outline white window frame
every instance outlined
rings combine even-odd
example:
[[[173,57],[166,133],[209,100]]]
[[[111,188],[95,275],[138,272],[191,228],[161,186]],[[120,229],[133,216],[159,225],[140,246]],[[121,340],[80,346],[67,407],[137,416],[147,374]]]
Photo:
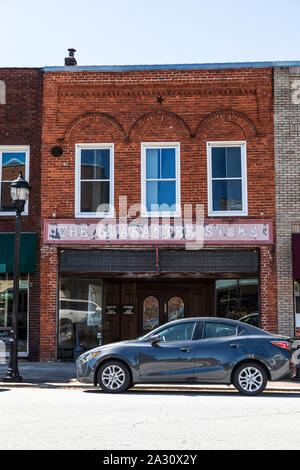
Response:
[[[181,217],[181,206],[180,183],[180,142],[142,142],[141,145],[141,213],[141,217],[151,217],[155,218],[164,217],[168,217],[172,218]],[[176,197],[176,209],[174,212],[166,211],[147,211],[146,196],[146,149],[150,148],[175,148],[175,157],[176,161],[175,166],[175,177],[176,185],[175,183],[176,191],[175,190]],[[163,181],[169,181],[168,178]],[[172,181],[175,179],[173,178],[169,180]]]
[[[30,146],[18,145],[0,145],[0,208],[1,206],[1,196],[2,174],[2,153],[25,153],[25,176],[23,173],[23,176],[29,184],[29,174],[30,152]],[[16,215],[15,211],[0,211],[0,216],[9,216]],[[28,216],[28,200],[25,204],[24,210],[21,215]]]
[[[114,218],[114,150],[114,143],[78,143],[75,147],[75,218]],[[105,212],[82,212],[81,209],[81,149],[110,149],[110,177],[109,181],[110,185],[109,190],[109,211]]]
[[[208,198],[208,216],[220,216],[224,217],[239,216],[248,216],[248,202],[247,179],[247,169],[246,146],[246,141],[218,141],[216,142],[207,142],[207,176]],[[211,151],[213,147],[235,147],[241,147],[241,177],[231,178],[218,178],[221,179],[233,179],[241,180],[242,184],[242,210],[238,211],[214,211],[213,208],[212,180],[213,182],[212,173],[212,151]]]

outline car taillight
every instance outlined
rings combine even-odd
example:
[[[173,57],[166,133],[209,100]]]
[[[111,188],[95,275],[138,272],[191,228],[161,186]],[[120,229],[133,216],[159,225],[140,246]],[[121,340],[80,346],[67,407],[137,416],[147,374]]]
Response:
[[[291,348],[290,344],[288,342],[282,341],[278,342],[272,341],[271,343],[276,346],[281,348],[284,349],[290,350]]]

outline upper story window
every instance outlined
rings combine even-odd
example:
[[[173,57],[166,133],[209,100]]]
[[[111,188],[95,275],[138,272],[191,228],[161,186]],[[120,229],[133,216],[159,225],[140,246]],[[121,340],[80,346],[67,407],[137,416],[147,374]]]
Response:
[[[113,204],[113,170],[114,148],[113,144],[76,144],[76,191],[75,212],[77,217],[113,217],[114,213]]]
[[[0,215],[15,215],[15,209],[13,208],[9,185],[17,178],[20,172],[22,172],[24,178],[29,182],[29,146],[0,146]],[[27,201],[22,215],[28,215],[28,203]]]
[[[142,143],[142,217],[152,216],[156,217],[163,216],[177,217],[181,215],[180,202],[180,143]]]
[[[246,142],[208,142],[207,148],[208,188],[208,215],[236,216],[248,214],[247,201],[247,178],[246,155]]]

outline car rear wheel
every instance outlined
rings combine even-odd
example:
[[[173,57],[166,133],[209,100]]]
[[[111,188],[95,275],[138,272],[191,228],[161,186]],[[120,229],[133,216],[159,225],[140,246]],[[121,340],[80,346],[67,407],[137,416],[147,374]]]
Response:
[[[238,391],[246,395],[255,395],[259,394],[263,392],[267,384],[267,375],[263,367],[258,364],[249,362],[241,365],[237,368],[234,374],[233,380],[233,384]]]
[[[127,366],[121,362],[113,360],[111,360],[100,367],[97,378],[98,378],[98,383],[103,391],[109,393],[120,393],[125,391],[129,388],[131,383],[131,379],[129,370]]]

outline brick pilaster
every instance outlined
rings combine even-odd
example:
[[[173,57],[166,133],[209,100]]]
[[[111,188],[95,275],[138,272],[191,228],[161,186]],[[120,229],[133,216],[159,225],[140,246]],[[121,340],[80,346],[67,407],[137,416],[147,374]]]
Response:
[[[56,247],[50,247],[45,245],[41,247],[41,262],[40,275],[41,279],[40,312],[40,361],[55,360],[56,352],[56,330],[57,282],[57,278],[58,256]]]
[[[262,247],[260,251],[260,298],[261,320],[261,327],[265,330],[276,334],[278,332],[277,315],[277,300],[276,277],[276,263],[274,249],[271,247]]]

